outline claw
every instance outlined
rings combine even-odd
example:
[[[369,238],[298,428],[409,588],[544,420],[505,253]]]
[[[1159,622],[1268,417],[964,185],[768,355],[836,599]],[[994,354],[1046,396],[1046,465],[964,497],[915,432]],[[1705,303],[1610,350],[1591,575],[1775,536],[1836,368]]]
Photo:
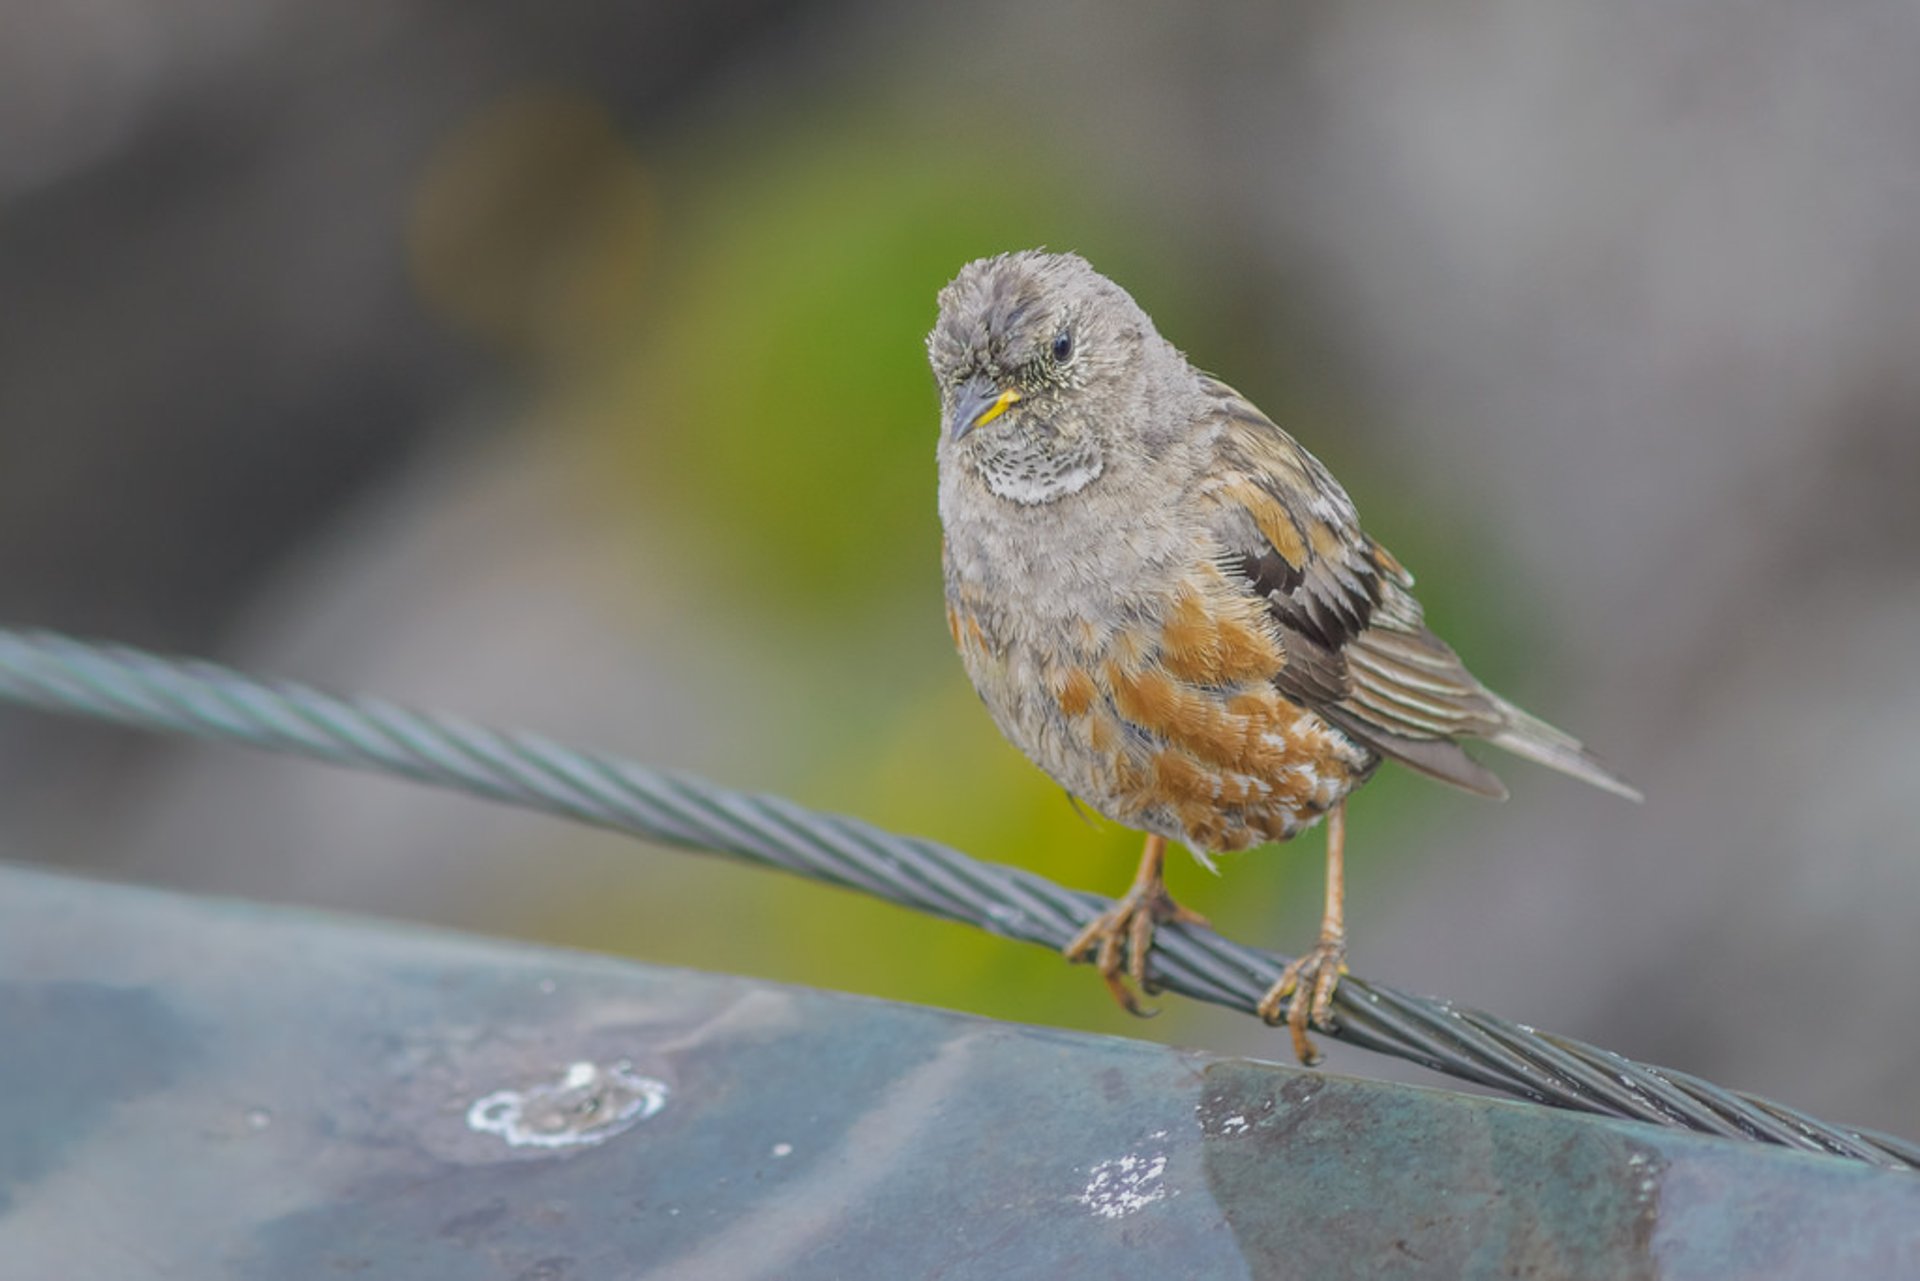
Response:
[[[1309,1026],[1325,1032],[1332,1031],[1331,1001],[1340,979],[1347,972],[1344,938],[1323,936],[1312,949],[1291,961],[1255,1008],[1261,1019],[1274,1026],[1284,1020],[1289,1029],[1296,1058],[1305,1066],[1315,1066],[1322,1057],[1308,1034]]]
[[[1327,871],[1326,902],[1318,941],[1312,949],[1291,961],[1256,1006],[1256,1013],[1271,1026],[1282,1020],[1282,1005],[1296,1058],[1309,1068],[1322,1060],[1308,1033],[1309,1025],[1327,1033],[1333,1031],[1331,1003],[1341,976],[1347,972],[1344,922],[1344,860],[1345,800],[1336,803],[1327,815]]]
[[[1159,1011],[1143,1005],[1126,980],[1129,976],[1142,994],[1156,991],[1148,971],[1147,960],[1158,925],[1168,922],[1206,926],[1206,918],[1172,900],[1160,878],[1165,839],[1150,836],[1134,885],[1114,906],[1088,923],[1062,951],[1070,963],[1092,958],[1115,1002],[1135,1017],[1151,1017]]]
[[[1128,940],[1130,950],[1138,950],[1129,933],[1134,906],[1130,897],[1089,922],[1062,952],[1069,963],[1087,960],[1089,952],[1094,952],[1093,961],[1115,1002],[1135,1017],[1152,1017],[1157,1011],[1143,1007],[1125,981],[1124,973],[1145,966],[1130,960],[1122,967],[1122,939]],[[1149,942],[1152,921],[1149,916]]]

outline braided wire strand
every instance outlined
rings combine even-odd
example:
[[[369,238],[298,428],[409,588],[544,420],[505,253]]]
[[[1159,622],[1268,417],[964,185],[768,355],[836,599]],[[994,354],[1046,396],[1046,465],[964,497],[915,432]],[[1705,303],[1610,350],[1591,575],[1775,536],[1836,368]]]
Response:
[[[931,840],[890,833],[855,818],[811,811],[783,798],[729,790],[697,778],[366,698],[339,698],[296,683],[260,681],[207,662],[168,659],[123,646],[87,643],[49,632],[0,629],[0,698],[51,712],[87,716],[137,728],[242,744],[445,787],[683,848],[725,854],[1057,950],[1110,903],[1014,867],[984,862]],[[1893,1170],[1920,1167],[1920,1145],[1891,1136],[1832,1126],[1782,1105],[1478,1011],[1411,995],[1349,975],[1335,992],[1333,1037],[1541,1104],[1853,1159]],[[1250,1014],[1290,958],[1245,947],[1200,926],[1168,924],[1157,931],[1151,956],[1157,986]]]

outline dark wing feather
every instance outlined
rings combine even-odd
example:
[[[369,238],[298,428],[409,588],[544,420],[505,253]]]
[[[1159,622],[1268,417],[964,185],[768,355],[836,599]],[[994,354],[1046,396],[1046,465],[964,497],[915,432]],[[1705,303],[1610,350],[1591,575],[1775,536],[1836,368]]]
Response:
[[[1425,627],[1407,572],[1361,530],[1351,501],[1322,465],[1235,391],[1209,378],[1206,384],[1222,418],[1220,467],[1209,494],[1217,502],[1215,528],[1226,567],[1244,581],[1248,590],[1265,598],[1288,661],[1274,681],[1283,694],[1311,708],[1379,753],[1470,791],[1498,798],[1507,794],[1499,779],[1456,745],[1457,737],[1493,735],[1505,726],[1504,706],[1471,675],[1450,648]]]

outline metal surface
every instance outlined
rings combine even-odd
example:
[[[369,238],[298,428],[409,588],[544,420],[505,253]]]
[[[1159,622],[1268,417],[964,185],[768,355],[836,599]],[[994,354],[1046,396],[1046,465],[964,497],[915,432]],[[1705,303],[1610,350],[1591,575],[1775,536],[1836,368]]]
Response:
[[[982,862],[935,842],[889,833],[852,818],[809,811],[782,798],[734,791],[698,779],[370,700],[337,698],[297,684],[262,682],[208,663],[170,660],[124,647],[86,644],[60,635],[0,630],[0,696],[37,707],[254,746],[432,783],[669,843],[726,854],[827,882],[1057,950],[1110,902],[1015,868]],[[1538,1102],[1852,1158],[1893,1169],[1920,1165],[1920,1146],[1896,1137],[1835,1127],[1780,1104],[1449,1003],[1422,998],[1351,975],[1334,996],[1335,1037]],[[1155,935],[1152,967],[1162,987],[1251,1013],[1289,958],[1244,947],[1201,927],[1169,925]]]
[[[987,1021],[865,999],[0,869],[0,1277],[91,1278],[641,1278],[1376,1277],[1884,1277],[1920,1275],[1920,1180],[1851,1162],[1522,1105]]]

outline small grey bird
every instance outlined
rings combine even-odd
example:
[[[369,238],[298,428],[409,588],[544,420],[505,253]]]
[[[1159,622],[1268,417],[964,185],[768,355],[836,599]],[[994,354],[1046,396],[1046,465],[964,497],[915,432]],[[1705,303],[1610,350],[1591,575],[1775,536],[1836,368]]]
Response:
[[[1094,959],[1117,1001],[1141,1013],[1122,975],[1147,988],[1146,958],[1157,923],[1201,919],[1173,901],[1162,882],[1166,840],[1183,841],[1198,858],[1289,837],[1328,818],[1326,910],[1315,947],[1290,964],[1258,1007],[1269,1023],[1286,1016],[1301,1061],[1316,1061],[1307,1026],[1329,1027],[1331,997],[1345,966],[1343,843],[1345,798],[1387,758],[1489,798],[1507,795],[1501,781],[1457,745],[1474,737],[1635,800],[1640,796],[1572,738],[1487,690],[1424,624],[1408,572],[1362,530],[1350,498],[1316,459],[1232,388],[1194,369],[1127,293],[1076,255],[1026,251],[970,262],[943,291],[928,348],[944,415],[937,456],[949,625],[966,671],[1001,732],[1066,790],[1114,820],[1149,834],[1131,890],[1066,948],[1069,960]]]

